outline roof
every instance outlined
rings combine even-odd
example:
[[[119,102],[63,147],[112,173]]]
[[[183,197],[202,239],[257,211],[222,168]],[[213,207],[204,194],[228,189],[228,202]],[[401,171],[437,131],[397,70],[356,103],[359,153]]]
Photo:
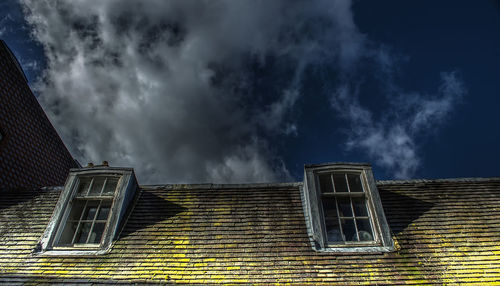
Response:
[[[315,252],[311,247],[302,210],[300,183],[279,184],[223,185],[178,185],[142,186],[133,204],[131,212],[109,254],[96,257],[47,257],[31,255],[51,216],[61,190],[57,188],[17,192],[3,192],[0,204],[0,282],[19,283],[40,281],[85,283],[92,282],[109,283],[182,282],[194,284],[226,283],[281,283],[292,282],[306,284],[389,284],[472,283],[500,282],[500,178],[489,179],[393,181],[379,181],[378,186],[384,209],[398,250],[390,253],[333,253]]]
[[[5,189],[20,188],[32,188],[44,186],[52,186],[64,184],[70,168],[79,166],[74,160],[28,85],[19,63],[3,40],[0,40],[0,131],[2,135],[0,142],[0,193]]]
[[[0,46],[4,47],[5,49],[8,53],[16,67],[19,73],[24,79],[27,84],[28,80],[25,73],[16,57],[15,57],[13,52],[12,51],[5,42],[4,40],[0,39]]]

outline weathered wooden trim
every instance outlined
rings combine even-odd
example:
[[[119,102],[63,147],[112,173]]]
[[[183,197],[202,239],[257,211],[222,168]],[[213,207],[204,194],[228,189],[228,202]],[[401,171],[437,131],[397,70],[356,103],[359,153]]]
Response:
[[[116,236],[118,232],[118,228],[121,222],[129,204],[133,199],[138,188],[137,181],[133,169],[125,168],[96,167],[96,168],[71,169],[65,184],[48,225],[38,244],[37,248],[33,251],[33,255],[52,256],[90,256],[101,255],[109,252],[113,240]],[[104,237],[99,245],[94,248],[84,248],[78,247],[59,249],[53,246],[62,230],[60,225],[65,222],[70,211],[69,207],[76,195],[79,177],[86,176],[111,176],[113,175],[120,176],[113,199],[108,220],[103,233]]]
[[[329,164],[306,165],[304,173],[304,186],[303,191],[304,195],[303,206],[305,214],[308,233],[312,241],[312,246],[314,250],[325,252],[389,252],[394,251],[394,243],[392,239],[391,234],[383,209],[370,164],[360,163],[333,163]],[[368,210],[372,218],[374,233],[374,242],[368,244],[359,242],[347,245],[332,246],[327,244],[326,232],[326,228],[324,224],[324,216],[319,197],[321,195],[318,187],[317,174],[332,172],[355,172],[360,174],[362,178],[362,183],[365,187]]]

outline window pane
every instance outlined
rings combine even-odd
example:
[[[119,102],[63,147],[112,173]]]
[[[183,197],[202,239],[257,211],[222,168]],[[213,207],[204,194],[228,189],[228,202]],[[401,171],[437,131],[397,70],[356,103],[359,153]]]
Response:
[[[356,234],[356,231],[354,223],[354,219],[341,219],[342,223],[342,229],[344,234],[345,240],[346,241],[358,241]]]
[[[327,234],[327,241],[330,242],[341,242],[343,241],[340,230],[339,226],[339,222],[338,219],[326,219],[325,222]]]
[[[84,217],[83,215],[83,220],[93,220],[96,214],[98,203],[98,201],[89,201],[85,210]]]
[[[105,225],[105,223],[96,223],[95,222],[94,227],[90,236],[89,243],[100,243],[104,229]]]
[[[97,217],[97,220],[107,220],[109,214],[110,206],[110,202],[103,202],[102,201],[101,206],[99,213]]]
[[[118,178],[116,178],[110,177],[109,179],[108,177],[105,188],[103,192],[103,195],[112,195],[114,192],[116,188],[118,182]]]
[[[79,200],[74,200],[71,204],[71,210],[69,215],[67,219],[70,220],[79,220],[83,211],[83,209],[85,205],[85,201]]]
[[[86,195],[89,187],[90,185],[91,179],[89,178],[80,178],[80,183],[78,189],[78,194],[81,195]]]
[[[362,198],[352,198],[354,207],[355,215],[358,216],[368,216],[366,205],[366,201],[364,197],[360,197]]]
[[[372,231],[369,219],[358,219],[356,220],[357,224],[360,238],[361,241],[372,241],[374,240]]]
[[[73,222],[67,221],[67,222],[59,239],[59,241],[57,245],[63,246],[64,245],[71,245],[72,240],[76,230],[78,222]]]
[[[349,187],[351,192],[363,192],[362,184],[361,183],[361,179],[359,174],[348,174]]]
[[[345,198],[346,197],[337,197],[337,201],[339,208],[339,213],[341,217],[353,217],[352,209],[351,206],[351,202],[349,197]]]
[[[331,176],[330,174],[320,174],[319,176],[320,188],[322,193],[334,192],[333,191],[333,187],[332,183]]]
[[[335,192],[348,192],[347,185],[345,178],[345,174],[343,173],[335,173],[337,174],[333,174],[335,187]]]
[[[71,245],[72,240],[76,230],[78,223],[83,211],[86,202],[81,200],[75,200],[70,204],[71,209],[64,227],[58,242],[57,245]]]
[[[86,243],[87,238],[89,234],[91,226],[91,223],[81,223],[80,229],[79,230],[75,239],[75,243]]]
[[[100,195],[100,193],[104,184],[105,177],[95,177],[94,180],[92,187],[90,191],[89,195]]]
[[[335,202],[335,198],[325,197],[323,197],[322,200],[323,206],[323,210],[325,218],[337,218],[337,212]]]
[[[330,242],[336,242],[343,241],[340,230],[336,207],[335,198],[323,197],[322,200],[323,204],[323,208],[325,219],[325,223],[327,234],[327,240]]]

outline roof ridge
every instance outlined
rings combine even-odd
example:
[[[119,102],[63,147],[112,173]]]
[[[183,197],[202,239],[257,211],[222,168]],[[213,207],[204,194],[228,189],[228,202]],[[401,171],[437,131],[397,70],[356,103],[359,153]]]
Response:
[[[396,180],[376,180],[377,185],[403,184],[427,183],[442,183],[465,182],[493,182],[497,181],[500,182],[500,177],[467,177],[465,178],[450,178],[428,179],[418,179]]]
[[[139,187],[142,189],[204,189],[238,189],[261,188],[280,188],[299,187],[304,184],[301,182],[288,182],[284,183],[254,183],[232,184],[219,184],[209,183],[187,184],[171,184],[149,185],[140,185]]]
[[[263,183],[204,183],[182,184],[181,183],[175,184],[164,184],[142,185],[138,185],[142,189],[217,189],[239,189],[262,188],[294,188],[303,186],[303,181],[298,182]],[[430,183],[478,182],[500,182],[500,177],[467,177],[465,178],[450,178],[428,179],[423,178],[419,179],[393,180],[376,180],[376,185],[407,184]],[[30,191],[36,190],[41,191],[61,191],[65,186],[45,186],[43,187],[26,189]]]

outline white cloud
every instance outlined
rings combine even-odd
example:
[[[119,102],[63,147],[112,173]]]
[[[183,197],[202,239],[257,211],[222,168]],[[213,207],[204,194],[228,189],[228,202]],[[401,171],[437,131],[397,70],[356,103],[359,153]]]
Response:
[[[8,32],[10,32],[11,29],[10,28],[8,29],[10,23],[14,22],[14,20],[10,14],[11,13],[6,13],[8,14],[0,18],[0,37],[1,37]],[[4,9],[6,12],[10,8],[8,4],[0,4],[0,9]]]
[[[41,68],[39,62],[36,60],[30,60],[26,61],[22,58],[18,59],[21,63],[22,68],[27,71],[32,71],[36,72],[40,70]]]
[[[265,134],[297,135],[299,131],[291,115],[300,96],[300,83],[305,66],[327,59],[348,73],[362,56],[365,39],[357,30],[351,12],[351,1],[344,0],[292,1],[117,1],[53,1],[21,0],[35,38],[43,44],[47,59],[47,67],[37,89],[41,103],[71,151],[82,162],[108,160],[114,166],[134,166],[142,183],[214,181],[218,182],[282,180],[289,177],[287,169],[266,142]],[[288,82],[268,94],[254,94],[250,81],[253,72],[248,61],[267,69],[269,57],[287,62],[294,72]]]
[[[415,173],[421,162],[416,139],[437,132],[439,126],[443,123],[466,92],[462,82],[457,77],[455,72],[441,73],[441,85],[436,94],[428,95],[417,93],[410,93],[388,94],[388,99],[392,104],[385,110],[376,110],[380,114],[385,114],[379,118],[375,119],[371,111],[365,107],[361,106],[357,96],[357,92],[345,84],[338,88],[331,97],[331,106],[350,124],[350,128],[346,131],[348,138],[346,145],[347,149],[357,149],[365,152],[379,165],[390,171],[397,178],[409,178]],[[394,88],[394,83],[390,83]]]

